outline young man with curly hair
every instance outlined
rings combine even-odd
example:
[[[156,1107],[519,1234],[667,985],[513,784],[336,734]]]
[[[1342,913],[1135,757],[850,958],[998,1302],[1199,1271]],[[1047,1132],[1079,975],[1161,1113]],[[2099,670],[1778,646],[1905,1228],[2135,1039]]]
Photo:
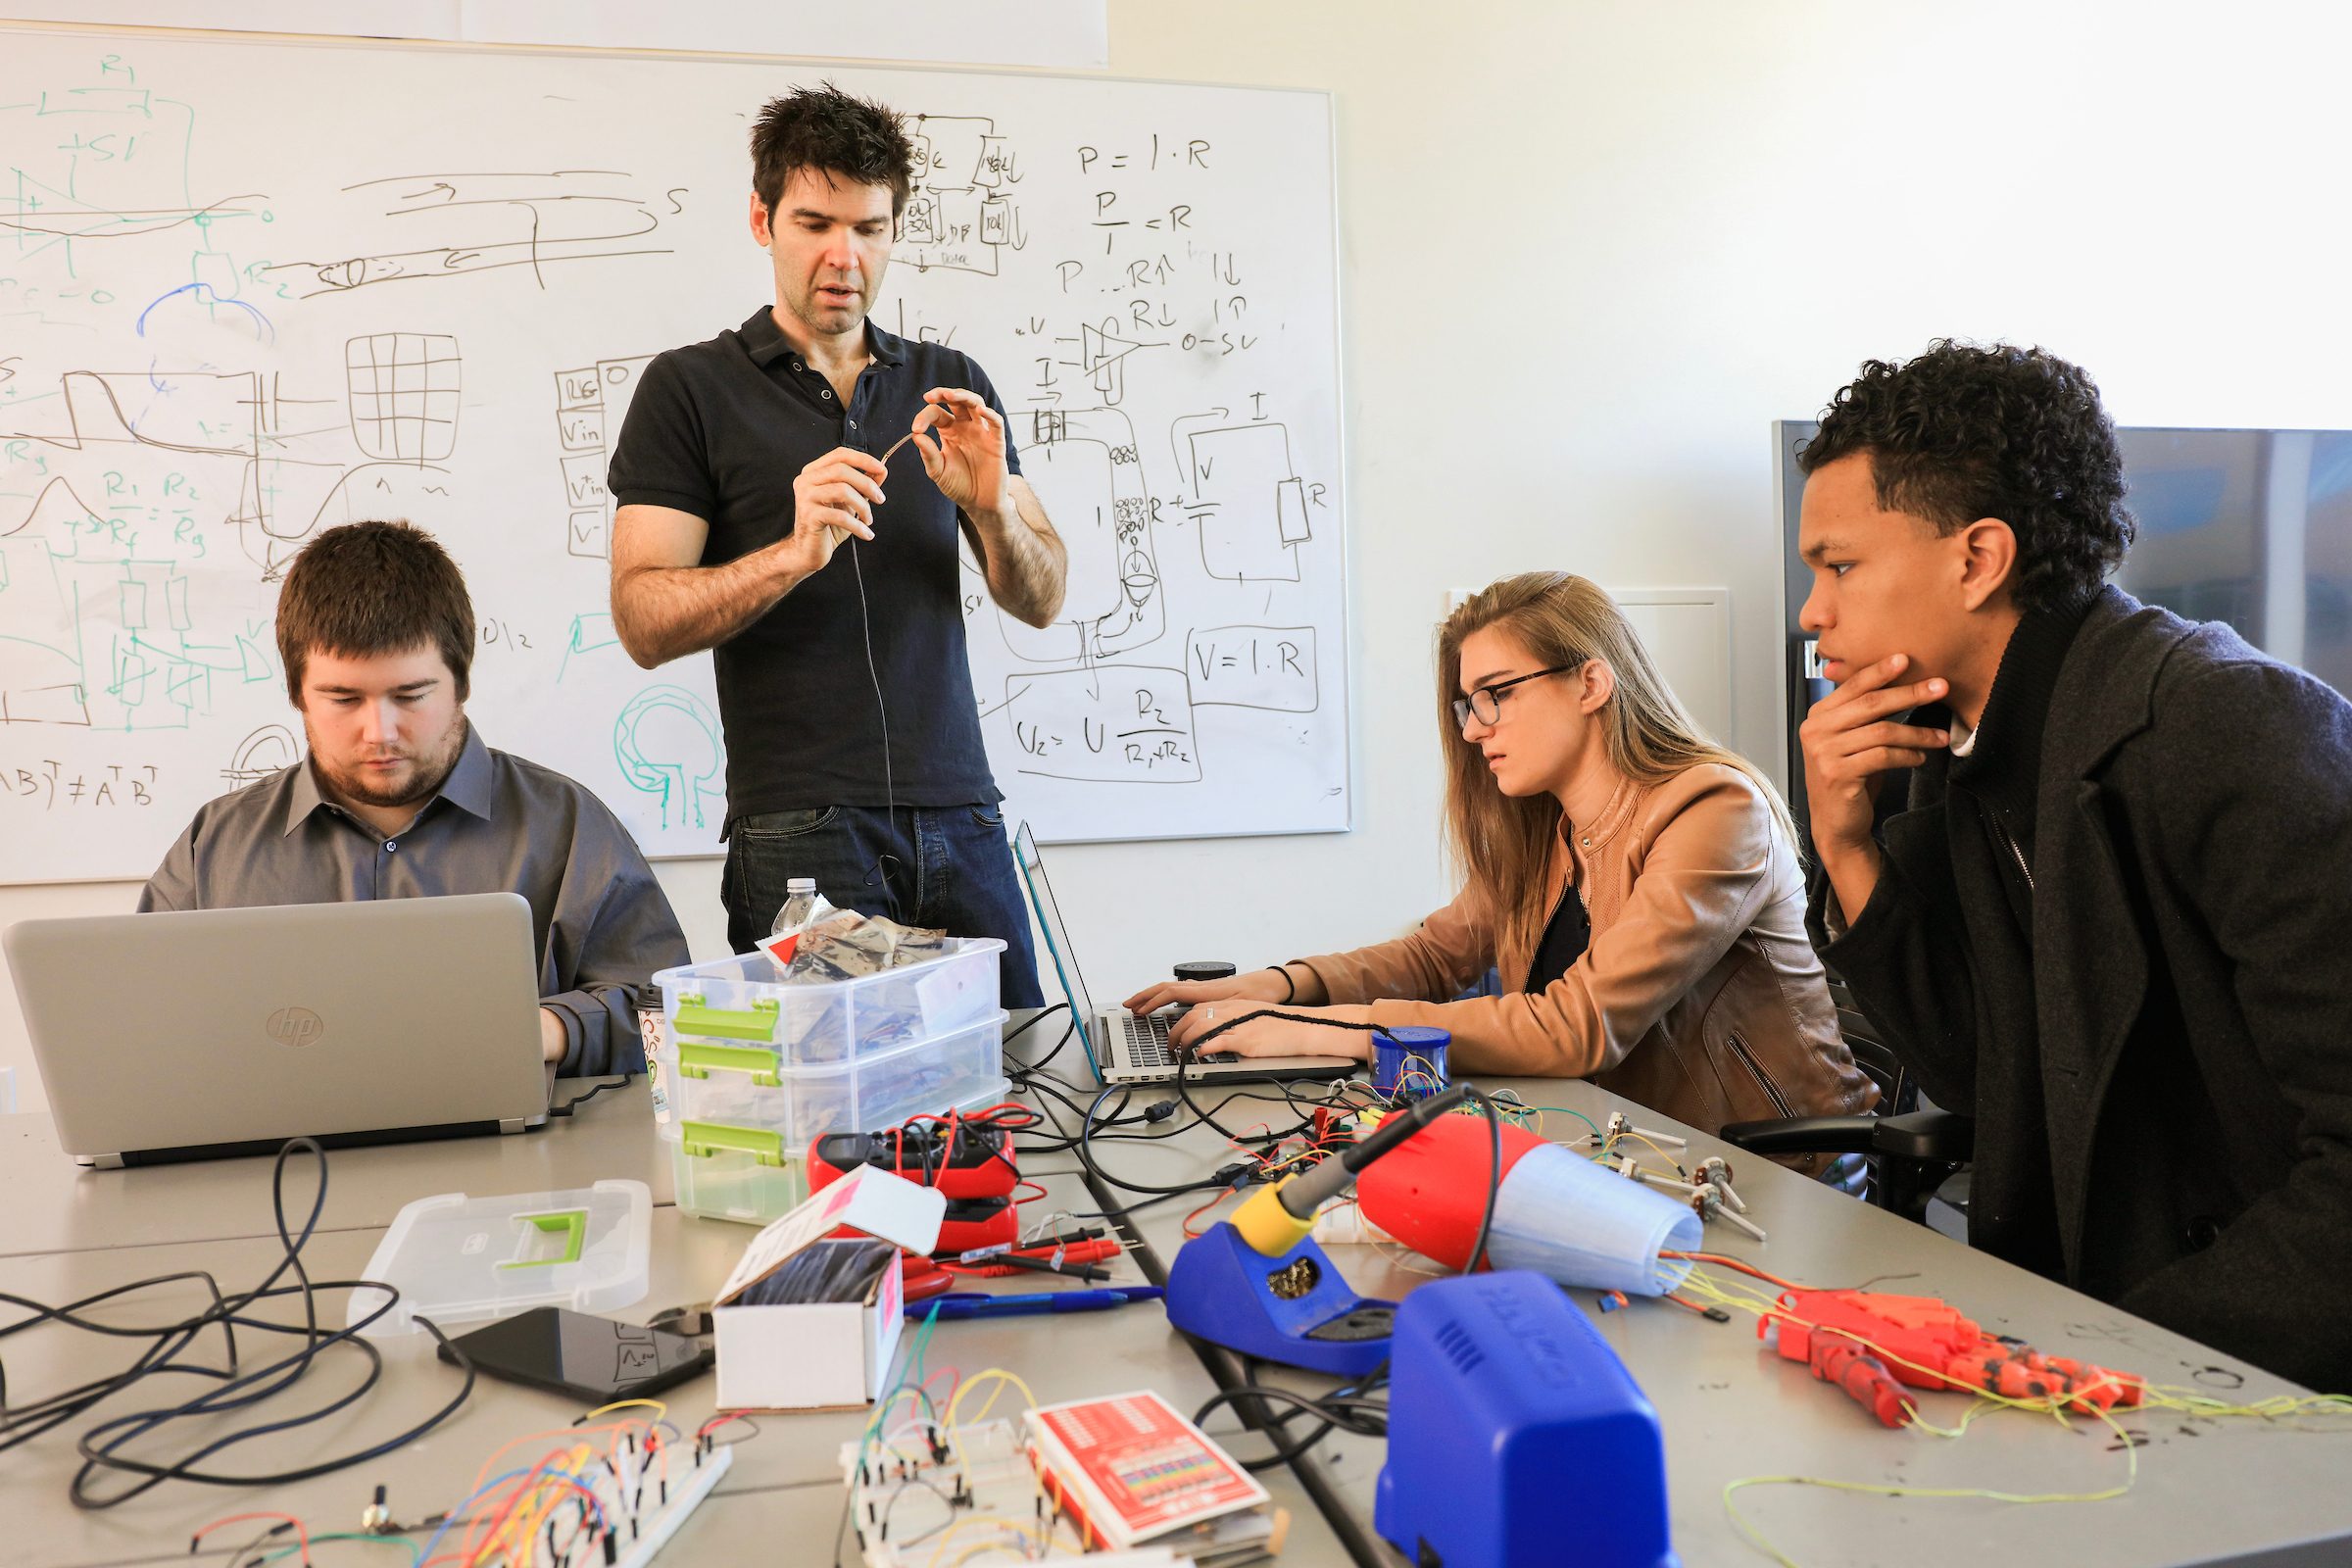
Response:
[[[1807,450],[1799,546],[1815,581],[1801,614],[1837,686],[1801,726],[1818,877],[1815,938],[1934,1100],[1977,1118],[1971,1244],[2316,1389],[2352,1393],[2352,1329],[2338,1303],[2352,1247],[2352,706],[2318,679],[2263,656],[2222,623],[2194,624],[2103,584],[2134,538],[2115,432],[2085,372],[2038,350],[1938,343],[1905,366],[1872,362],[1836,399]],[[1872,828],[1883,774],[1912,767],[1909,809]]]
[[[742,953],[768,933],[791,877],[810,877],[833,903],[961,935],[1004,938],[1002,997],[1007,1006],[1039,1004],[1034,958],[966,662],[957,540],[959,528],[997,604],[1033,626],[1051,625],[1064,598],[1064,549],[1021,472],[1000,399],[978,365],[941,342],[902,339],[870,320],[912,181],[914,150],[896,112],[823,85],[769,102],[752,129],[751,236],[770,253],[775,300],[718,337],[658,356],[641,376],[615,446],[608,483],[616,501],[611,601],[618,638],[644,668],[712,649],[728,760],[728,856],[721,882],[732,943]],[[883,463],[919,421],[925,432]]]

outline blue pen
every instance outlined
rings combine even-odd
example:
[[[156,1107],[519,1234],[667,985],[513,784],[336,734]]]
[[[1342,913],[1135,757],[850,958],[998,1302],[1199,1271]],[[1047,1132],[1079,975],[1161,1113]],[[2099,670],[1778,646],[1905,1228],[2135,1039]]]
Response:
[[[1164,1296],[1163,1288],[1152,1286],[1126,1286],[1095,1289],[1013,1295],[992,1295],[981,1293],[952,1293],[924,1300],[906,1303],[906,1316],[917,1320],[934,1314],[943,1320],[1110,1309],[1132,1301],[1159,1299]]]

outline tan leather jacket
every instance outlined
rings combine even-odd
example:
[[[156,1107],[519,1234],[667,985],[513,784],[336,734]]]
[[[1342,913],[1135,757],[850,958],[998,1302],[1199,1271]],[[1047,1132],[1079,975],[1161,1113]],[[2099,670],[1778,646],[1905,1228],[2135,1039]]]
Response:
[[[1804,930],[1805,889],[1801,867],[1756,786],[1734,767],[1704,763],[1654,787],[1622,786],[1595,823],[1579,831],[1592,941],[1565,976],[1537,996],[1522,993],[1533,953],[1498,950],[1489,912],[1468,891],[1402,939],[1351,952],[1298,960],[1316,971],[1333,1004],[1370,1004],[1370,1020],[1381,1025],[1428,1025],[1451,1031],[1451,1066],[1481,1074],[1578,1077],[1711,1133],[1729,1122],[1771,1117],[1858,1113],[1876,1104],[1878,1088],[1855,1064],[1839,1036],[1822,966]],[[1498,966],[1505,995],[1448,1002],[1492,964]],[[1564,895],[1573,858],[1562,842],[1548,870],[1551,902]]]

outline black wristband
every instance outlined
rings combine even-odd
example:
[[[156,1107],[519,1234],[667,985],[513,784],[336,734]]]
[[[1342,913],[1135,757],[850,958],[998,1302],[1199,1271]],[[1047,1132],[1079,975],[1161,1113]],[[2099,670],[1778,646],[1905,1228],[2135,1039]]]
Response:
[[[1286,996],[1275,1005],[1286,1005],[1295,1002],[1296,994],[1295,979],[1289,975],[1287,965],[1268,966],[1271,971],[1282,974],[1286,982]]]

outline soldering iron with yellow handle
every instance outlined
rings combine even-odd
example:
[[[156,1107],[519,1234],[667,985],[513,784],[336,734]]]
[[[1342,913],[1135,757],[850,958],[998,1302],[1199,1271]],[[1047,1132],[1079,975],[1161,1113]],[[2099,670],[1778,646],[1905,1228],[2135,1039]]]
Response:
[[[1305,1171],[1259,1190],[1235,1210],[1228,1222],[1255,1251],[1270,1257],[1284,1255],[1309,1235],[1321,1204],[1351,1187],[1360,1171],[1397,1147],[1439,1117],[1466,1102],[1473,1091],[1467,1084],[1456,1084],[1395,1115],[1369,1137]]]

